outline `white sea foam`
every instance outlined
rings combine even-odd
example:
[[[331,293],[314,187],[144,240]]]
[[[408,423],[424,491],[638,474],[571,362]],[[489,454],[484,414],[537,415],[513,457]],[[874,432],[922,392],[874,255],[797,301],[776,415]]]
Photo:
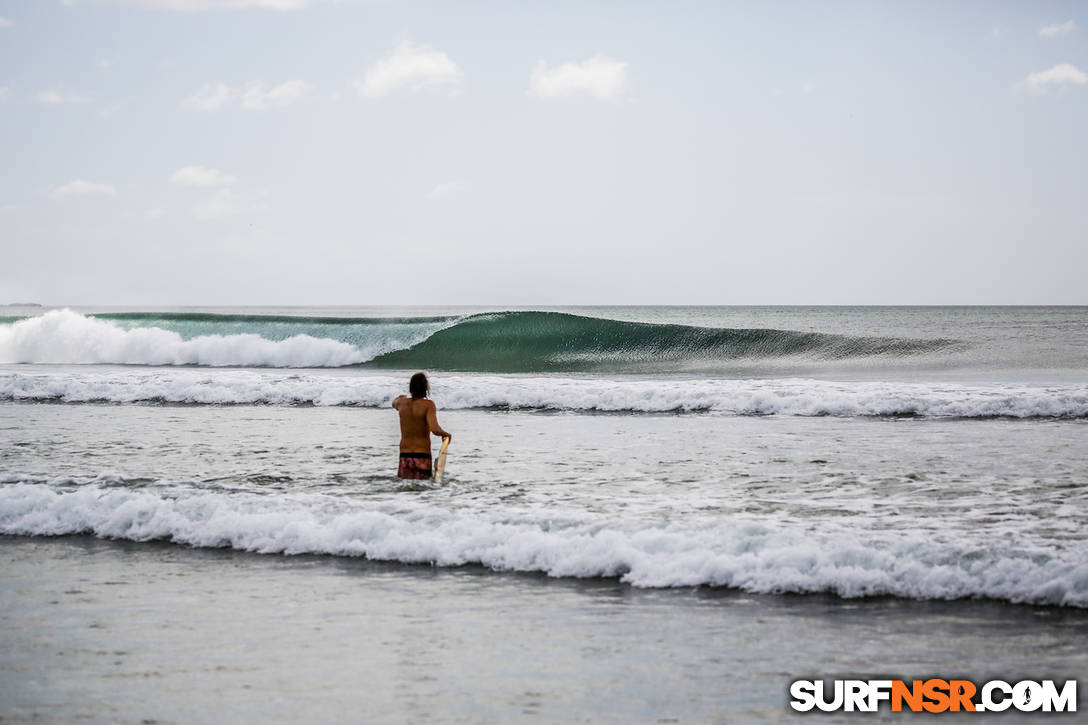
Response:
[[[255,334],[206,335],[187,340],[175,332],[154,327],[126,330],[111,321],[88,317],[65,309],[50,311],[42,315],[0,326],[0,363],[29,363],[177,365],[281,367],[336,367],[363,362],[370,358],[366,354],[348,343],[300,334],[281,341],[272,341]]]
[[[659,380],[546,376],[436,375],[432,381],[433,396],[443,409],[492,408],[650,413],[700,411],[736,415],[863,416],[908,415],[939,417],[1088,417],[1088,385],[1035,386],[999,383],[979,384],[883,382],[840,382],[805,379],[747,379]],[[156,369],[125,371],[0,372],[0,400],[131,403],[142,401],[191,404],[254,404],[383,407],[404,388],[404,376],[357,374],[290,374],[274,371]]]
[[[981,597],[1040,604],[1088,607],[1088,553],[1084,549],[1008,542],[973,542],[962,532],[945,540],[933,533],[839,530],[815,531],[785,522],[758,522],[727,517],[689,519],[657,524],[587,513],[548,512],[547,518],[518,510],[450,510],[404,502],[380,504],[309,494],[276,497],[174,490],[167,496],[130,489],[106,479],[90,482],[10,483],[0,484],[0,534],[57,535],[80,533],[134,541],[163,540],[200,547],[225,547],[267,554],[317,553],[446,566],[475,563],[500,571],[543,572],[556,577],[617,577],[638,587],[725,586],[753,592],[829,592],[845,597],[888,595],[922,599]]]

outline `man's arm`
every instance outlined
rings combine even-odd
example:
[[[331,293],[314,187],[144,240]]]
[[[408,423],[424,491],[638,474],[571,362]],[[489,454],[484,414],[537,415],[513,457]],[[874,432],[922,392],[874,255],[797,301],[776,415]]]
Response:
[[[452,439],[452,435],[448,432],[441,428],[437,420],[437,415],[435,403],[431,402],[427,409],[426,418],[429,431],[433,434],[440,435],[443,439],[447,438]]]

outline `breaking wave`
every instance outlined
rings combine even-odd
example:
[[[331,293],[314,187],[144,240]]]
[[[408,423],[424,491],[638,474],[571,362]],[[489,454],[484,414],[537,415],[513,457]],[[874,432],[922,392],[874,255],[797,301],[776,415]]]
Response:
[[[956,347],[955,341],[864,337],[765,329],[725,329],[618,321],[554,312],[502,312],[463,317],[383,318],[352,318],[190,313],[110,313],[88,316],[68,310],[54,310],[41,315],[0,325],[0,363],[37,363],[306,368],[358,365],[381,368],[523,373],[560,372],[641,372],[704,369],[739,360],[894,358],[922,355]]]
[[[134,541],[166,541],[198,547],[224,547],[266,554],[324,554],[446,566],[477,564],[499,571],[542,572],[554,577],[617,577],[637,587],[721,586],[762,593],[831,593],[847,598],[887,595],[916,599],[994,598],[1013,602],[1088,607],[1088,552],[1042,543],[980,541],[962,533],[945,537],[922,532],[827,530],[731,517],[707,517],[655,523],[585,512],[549,511],[545,517],[518,510],[453,510],[401,501],[382,504],[314,494],[282,496],[174,490],[168,495],[129,488],[116,476],[86,481],[29,482],[10,478],[0,485],[0,534],[49,536],[79,534]]]
[[[795,378],[767,379],[644,379],[559,376],[445,375],[432,379],[432,395],[442,409],[484,409],[640,413],[705,412],[730,415],[873,416],[1064,418],[1088,418],[1088,385],[1039,386],[999,383],[976,384],[892,382],[842,382]],[[240,404],[384,407],[404,389],[404,377],[344,371],[310,374],[233,370],[210,371],[157,369],[144,371],[0,372],[0,400],[75,403],[134,403],[228,405]]]

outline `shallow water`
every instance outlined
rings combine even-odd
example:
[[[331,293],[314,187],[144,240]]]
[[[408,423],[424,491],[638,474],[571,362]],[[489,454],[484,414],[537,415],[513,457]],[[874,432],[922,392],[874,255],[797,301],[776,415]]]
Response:
[[[0,430],[9,444],[0,449],[0,526],[5,533],[40,534],[92,533],[131,540],[165,539],[201,546],[226,546],[262,552],[331,553],[407,562],[480,563],[499,570],[540,571],[557,576],[620,576],[637,586],[724,585],[756,592],[830,591],[848,597],[887,593],[916,598],[980,597],[1081,606],[1088,604],[1088,506],[1088,441],[1085,421],[816,418],[790,416],[600,415],[443,411],[442,423],[455,434],[444,486],[395,479],[396,428],[393,411],[345,408],[57,405],[0,404]]]

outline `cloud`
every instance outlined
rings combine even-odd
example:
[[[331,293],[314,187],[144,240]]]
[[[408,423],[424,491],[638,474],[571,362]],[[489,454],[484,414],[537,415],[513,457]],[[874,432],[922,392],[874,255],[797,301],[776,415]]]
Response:
[[[57,105],[85,103],[87,99],[80,95],[68,92],[64,92],[50,89],[40,91],[35,95],[35,99],[40,103],[51,105]]]
[[[1038,34],[1043,37],[1049,38],[1053,38],[1069,34],[1075,31],[1078,28],[1073,20],[1069,20],[1063,23],[1047,25],[1040,28]]]
[[[8,28],[13,26],[15,24],[11,20],[3,16],[0,16],[0,28]]]
[[[416,45],[406,41],[399,44],[392,54],[374,63],[365,73],[363,79],[354,83],[358,92],[365,97],[379,97],[402,89],[417,91],[428,88],[446,87],[456,88],[463,79],[462,70],[444,53],[427,45]]]
[[[471,187],[467,183],[459,181],[449,181],[438,185],[431,190],[427,195],[430,200],[443,200],[452,198],[458,196],[471,190]]]
[[[231,185],[237,182],[237,178],[216,169],[197,165],[188,165],[179,169],[170,177],[170,181],[175,184],[187,186],[210,187]]]
[[[602,100],[612,100],[623,93],[626,82],[627,64],[598,54],[582,62],[568,62],[550,69],[544,61],[538,61],[533,67],[530,82],[530,94],[549,99],[578,94],[586,94]]]
[[[241,98],[241,107],[247,110],[264,110],[291,105],[311,91],[311,85],[301,80],[290,80],[267,88],[264,83],[251,83],[243,93],[221,82],[207,83],[183,101],[182,106],[190,111],[211,112],[222,110],[236,98]]]
[[[115,187],[109,184],[105,184],[92,182],[81,179],[77,179],[54,190],[53,196],[58,199],[62,199],[70,197],[89,196],[99,195],[112,197],[116,195]]]
[[[6,102],[9,97],[10,89],[6,86],[0,86],[0,102]]]
[[[38,92],[35,97],[38,102],[49,104],[62,104],[64,101],[60,93],[52,90],[44,90]]]
[[[206,10],[224,10],[254,8],[268,9],[282,11],[302,9],[311,4],[309,0],[114,0],[129,5],[159,9],[187,12],[194,12]]]
[[[1021,84],[1031,93],[1045,93],[1052,87],[1058,87],[1068,84],[1083,85],[1088,83],[1088,75],[1069,63],[1060,63],[1046,70],[1029,74]]]
[[[160,207],[148,208],[144,213],[145,218],[152,220],[161,218],[166,215],[166,211]]]
[[[234,90],[222,83],[207,83],[183,101],[183,107],[189,110],[204,112],[211,112],[220,110],[230,101],[234,94]]]
[[[105,58],[98,58],[95,62],[95,66],[97,69],[104,70],[108,69],[112,66],[113,62],[111,59]]]
[[[248,202],[231,189],[221,189],[211,197],[196,203],[193,207],[193,215],[200,221],[211,221],[227,217],[256,212],[264,208],[263,205]]]
[[[265,110],[270,108],[286,106],[292,104],[300,99],[310,91],[310,85],[300,80],[289,80],[265,90],[264,84],[255,84],[250,86],[242,96],[242,107],[249,110]]]
[[[814,92],[817,88],[816,84],[812,81],[805,83],[802,87],[803,93],[810,93]]]

